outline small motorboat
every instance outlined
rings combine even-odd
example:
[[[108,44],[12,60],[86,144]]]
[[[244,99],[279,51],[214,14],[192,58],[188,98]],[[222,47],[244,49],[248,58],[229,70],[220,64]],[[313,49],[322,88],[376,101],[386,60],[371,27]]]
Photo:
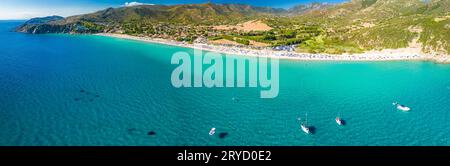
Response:
[[[338,125],[342,126],[343,124],[341,119],[339,118],[341,117],[336,117],[336,119],[335,120]]]
[[[216,128],[212,128],[209,133],[210,136],[211,134],[211,136],[215,134]]]
[[[396,106],[397,109],[402,111],[406,112],[411,110],[412,109],[404,105],[399,104],[398,102],[394,102],[393,105]]]
[[[409,111],[412,110],[408,107],[403,105],[397,105],[397,109],[398,109],[402,111]]]

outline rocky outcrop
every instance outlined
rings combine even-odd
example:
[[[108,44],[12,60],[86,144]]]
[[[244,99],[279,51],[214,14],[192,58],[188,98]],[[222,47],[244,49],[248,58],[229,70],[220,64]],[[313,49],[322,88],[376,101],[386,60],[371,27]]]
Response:
[[[65,18],[58,16],[50,16],[46,17],[36,18],[31,19],[18,27],[16,29],[17,32],[27,33],[34,34],[58,33],[96,33],[103,32],[99,29],[93,28],[88,28],[85,24],[84,22],[80,21],[72,22],[70,23],[65,20]]]
[[[59,33],[98,33],[103,31],[95,30],[87,28],[79,23],[74,23],[72,24],[25,24],[17,28],[16,31],[19,32],[34,34]]]

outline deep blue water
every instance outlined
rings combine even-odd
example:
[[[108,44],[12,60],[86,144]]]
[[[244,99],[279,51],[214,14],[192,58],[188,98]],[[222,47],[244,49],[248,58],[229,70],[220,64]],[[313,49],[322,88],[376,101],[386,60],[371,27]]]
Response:
[[[90,35],[32,35],[10,32],[21,22],[0,21],[0,145],[450,145],[450,65],[436,64],[429,62],[316,62],[280,61],[280,95],[273,99],[259,99],[259,88],[173,88],[170,82],[171,71],[177,66],[169,64],[172,54],[178,51],[192,52],[191,49]],[[300,131],[298,118],[308,112],[308,123],[316,129],[314,135],[306,135]],[[392,105],[393,100],[412,107],[412,112],[397,111]],[[346,122],[346,126],[337,126],[333,119],[339,113]],[[207,135],[211,127],[217,127],[217,134],[213,136]],[[155,135],[147,135],[152,130]],[[238,98],[238,102],[231,99]]]

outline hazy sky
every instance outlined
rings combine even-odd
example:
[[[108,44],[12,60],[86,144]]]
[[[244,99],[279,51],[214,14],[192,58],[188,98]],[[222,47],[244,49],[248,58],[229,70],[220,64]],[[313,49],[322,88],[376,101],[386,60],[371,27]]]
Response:
[[[56,0],[0,0],[0,20],[11,19],[26,19],[34,17],[39,17],[53,15],[67,16],[92,12],[109,7],[118,7],[123,6],[127,3],[132,4],[138,3],[155,4],[175,4],[198,3],[204,3],[208,0],[127,0]],[[301,4],[313,2],[325,2],[334,3],[346,1],[347,0],[279,0],[275,1],[271,0],[211,0],[215,3],[240,3],[258,6],[266,6],[287,8],[296,4]]]

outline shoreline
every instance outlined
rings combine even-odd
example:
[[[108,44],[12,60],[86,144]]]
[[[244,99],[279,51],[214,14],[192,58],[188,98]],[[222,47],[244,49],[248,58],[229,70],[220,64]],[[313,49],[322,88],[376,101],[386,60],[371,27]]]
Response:
[[[445,63],[450,64],[450,56],[438,56],[420,53],[420,48],[385,49],[380,51],[369,51],[364,53],[354,54],[342,54],[338,55],[321,53],[317,54],[309,53],[301,53],[285,51],[276,51],[269,49],[263,49],[261,50],[237,47],[195,43],[193,44],[165,39],[145,37],[141,37],[123,34],[103,33],[94,34],[94,35],[139,41],[153,43],[175,46],[187,48],[198,49],[205,51],[227,54],[228,55],[235,55],[257,57],[264,57],[290,60],[311,61],[432,61],[438,63]]]

